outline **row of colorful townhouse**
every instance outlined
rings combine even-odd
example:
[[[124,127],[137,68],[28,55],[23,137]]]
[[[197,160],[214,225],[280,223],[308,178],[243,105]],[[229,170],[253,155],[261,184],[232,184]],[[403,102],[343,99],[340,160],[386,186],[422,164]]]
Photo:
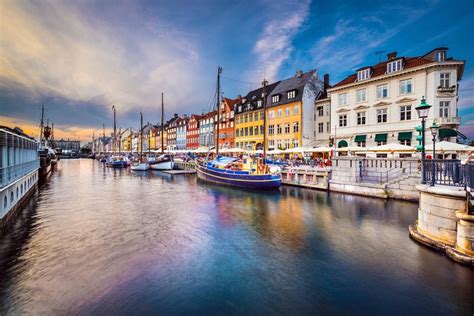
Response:
[[[462,78],[465,62],[448,57],[446,47],[434,49],[423,55],[414,57],[397,56],[396,51],[387,55],[387,59],[374,65],[361,67],[331,87],[327,73],[321,78],[316,70],[305,72],[298,70],[294,76],[273,83],[263,82],[260,87],[234,99],[224,97],[219,108],[219,123],[217,110],[207,113],[180,116],[176,114],[164,124],[164,131],[160,126],[148,123],[143,129],[143,149],[161,150],[162,134],[164,150],[192,150],[201,147],[212,147],[217,143],[217,131],[219,127],[219,147],[224,148],[261,149],[265,135],[267,149],[284,149],[298,147],[337,146],[337,147],[356,146],[360,147],[381,145],[394,142],[410,146],[417,145],[415,127],[419,122],[415,109],[423,97],[432,105],[426,124],[431,125],[434,121],[441,126],[439,139],[453,141],[466,137],[457,130],[461,122],[458,112],[458,100],[459,82]],[[121,151],[140,151],[139,137],[140,132],[127,129],[120,136]]]

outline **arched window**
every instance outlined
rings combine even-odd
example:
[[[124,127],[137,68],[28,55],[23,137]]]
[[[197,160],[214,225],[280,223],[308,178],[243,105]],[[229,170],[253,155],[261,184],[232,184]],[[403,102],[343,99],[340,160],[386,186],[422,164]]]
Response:
[[[8,201],[7,202],[7,197],[5,194],[4,199],[4,209],[8,208],[7,207]]]
[[[14,194],[15,193],[11,192],[10,197],[10,203],[13,203],[14,199]]]
[[[16,197],[18,200],[19,194],[19,189],[17,186],[16,191]]]
[[[21,187],[20,193],[23,194],[23,184],[21,184],[20,189]]]

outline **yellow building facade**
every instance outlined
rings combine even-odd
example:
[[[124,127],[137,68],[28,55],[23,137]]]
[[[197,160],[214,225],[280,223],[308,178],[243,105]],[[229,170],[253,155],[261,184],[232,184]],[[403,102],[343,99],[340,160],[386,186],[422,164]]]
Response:
[[[297,101],[266,108],[267,122],[267,148],[272,149],[285,149],[299,147],[302,142],[301,126],[302,126],[302,105],[301,101]]]
[[[261,147],[263,144],[264,133],[263,120],[263,109],[253,111],[245,112],[235,115],[235,146],[244,149],[254,150]]]

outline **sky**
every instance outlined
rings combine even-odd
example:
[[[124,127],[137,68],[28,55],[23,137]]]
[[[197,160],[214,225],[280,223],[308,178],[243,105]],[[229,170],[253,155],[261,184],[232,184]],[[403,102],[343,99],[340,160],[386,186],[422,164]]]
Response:
[[[61,137],[88,141],[94,133],[101,133],[103,123],[109,133],[113,123],[112,104],[117,108],[117,125],[123,128],[139,126],[139,111],[143,112],[145,122],[157,123],[160,119],[161,91],[164,95],[166,118],[175,114],[208,112],[214,105],[217,65],[223,66],[222,90],[225,97],[234,98],[258,87],[264,76],[269,82],[293,76],[297,69],[308,70],[317,69],[320,74],[330,73],[330,83],[334,84],[361,66],[372,65],[379,61],[378,51],[396,52],[404,56],[419,56],[437,47],[449,46],[448,57],[466,60],[465,72],[460,85],[459,114],[462,118],[461,131],[474,140],[474,1],[443,0],[395,1],[322,1],[312,0],[285,1],[271,0],[233,1],[148,1],[86,0],[78,1],[40,0],[0,0],[0,124],[19,127],[38,137],[41,106],[45,106],[48,119],[54,121],[56,138]]]

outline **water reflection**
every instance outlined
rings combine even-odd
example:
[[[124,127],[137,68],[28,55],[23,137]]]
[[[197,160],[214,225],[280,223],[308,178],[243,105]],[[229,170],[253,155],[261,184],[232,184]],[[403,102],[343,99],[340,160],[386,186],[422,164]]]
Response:
[[[88,160],[61,162],[60,169],[35,197],[18,222],[15,230],[0,241],[0,314],[20,313],[51,314],[207,313],[311,314],[317,311],[324,313],[416,313],[465,313],[473,310],[474,272],[412,242],[408,237],[407,226],[415,220],[417,204],[382,200],[284,187],[280,191],[257,193],[200,183],[193,175],[172,175],[157,171],[137,172],[110,169]]]

